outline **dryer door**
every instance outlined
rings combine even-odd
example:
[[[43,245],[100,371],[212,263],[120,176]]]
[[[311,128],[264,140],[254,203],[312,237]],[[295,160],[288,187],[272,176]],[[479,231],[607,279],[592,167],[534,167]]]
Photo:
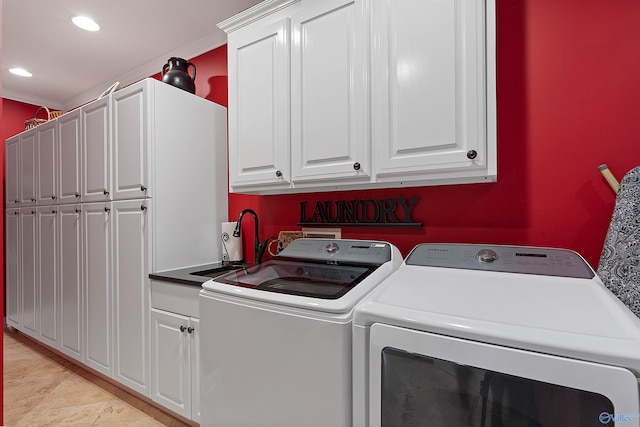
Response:
[[[380,324],[371,326],[369,415],[371,426],[428,425],[510,426],[517,425],[542,425],[551,427],[584,426],[599,427],[621,423],[627,426],[639,426],[638,379],[626,369],[525,351]]]

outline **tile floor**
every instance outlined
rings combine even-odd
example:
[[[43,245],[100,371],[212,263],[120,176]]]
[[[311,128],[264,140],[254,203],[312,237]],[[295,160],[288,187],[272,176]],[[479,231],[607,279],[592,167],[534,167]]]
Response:
[[[179,427],[188,425],[66,360],[18,332],[11,332],[4,329],[4,426],[138,426],[142,427],[161,426]]]

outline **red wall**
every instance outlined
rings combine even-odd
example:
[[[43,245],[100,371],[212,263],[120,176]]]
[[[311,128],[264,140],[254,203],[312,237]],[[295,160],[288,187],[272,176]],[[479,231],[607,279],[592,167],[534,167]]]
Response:
[[[612,8],[610,0],[497,0],[498,179],[498,183],[272,196],[250,196],[231,194],[229,198],[229,219],[235,219],[242,208],[251,207],[259,213],[262,239],[284,230],[298,229],[300,201],[332,200],[362,198],[420,197],[412,219],[424,225],[418,229],[343,227],[343,237],[383,239],[396,244],[405,255],[419,242],[475,242],[563,247],[578,251],[596,268],[615,201],[615,196],[596,168],[606,162],[618,180],[640,161],[640,52],[640,1],[620,0]],[[227,106],[226,45],[191,60],[197,67],[196,94]],[[33,116],[27,113],[11,118],[19,129],[24,120]],[[5,103],[4,118],[8,120],[17,106]],[[246,223],[245,248],[253,241],[250,225]]]

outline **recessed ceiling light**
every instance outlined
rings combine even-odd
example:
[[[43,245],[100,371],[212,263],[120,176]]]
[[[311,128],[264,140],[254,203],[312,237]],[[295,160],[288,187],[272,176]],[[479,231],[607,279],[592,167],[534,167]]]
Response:
[[[96,31],[100,30],[100,26],[96,22],[90,18],[85,16],[76,16],[72,18],[72,22],[78,27],[87,31]]]
[[[21,68],[12,68],[8,70],[13,74],[23,77],[32,77],[32,74],[26,70]]]

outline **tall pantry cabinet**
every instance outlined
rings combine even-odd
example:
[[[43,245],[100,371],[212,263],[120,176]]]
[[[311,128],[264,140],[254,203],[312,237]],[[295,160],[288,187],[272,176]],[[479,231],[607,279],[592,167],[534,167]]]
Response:
[[[6,246],[7,266],[7,323],[143,395],[150,396],[149,273],[220,261],[220,223],[227,220],[226,108],[153,79],[146,79],[7,140]]]

